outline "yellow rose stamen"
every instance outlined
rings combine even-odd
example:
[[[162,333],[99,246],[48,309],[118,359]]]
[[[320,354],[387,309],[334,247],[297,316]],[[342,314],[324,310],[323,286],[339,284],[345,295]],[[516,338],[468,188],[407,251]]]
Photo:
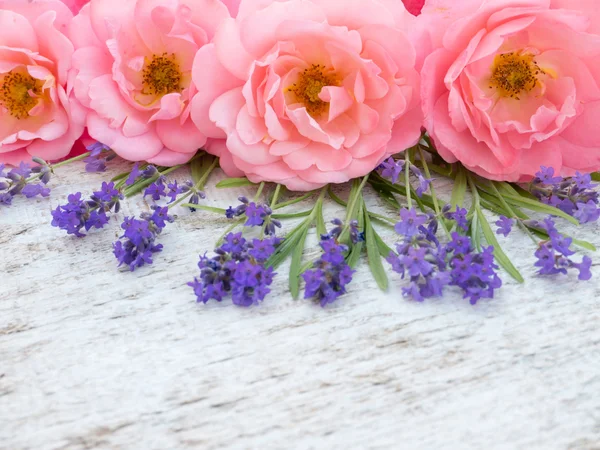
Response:
[[[333,73],[326,70],[325,66],[314,64],[299,74],[298,81],[286,90],[295,94],[298,103],[303,104],[306,108],[308,113],[313,117],[318,117],[327,111],[328,103],[320,99],[319,95],[323,87],[328,86],[340,86],[340,79]]]
[[[529,92],[535,88],[539,83],[539,75],[544,74],[544,72],[537,64],[534,60],[534,56],[527,53],[513,52],[496,55],[492,69],[492,73],[489,84],[489,88],[496,88],[497,92],[503,97],[510,97],[519,100],[521,94]]]
[[[180,92],[182,89],[181,83],[182,79],[182,74],[179,65],[176,60],[174,54],[164,53],[160,55],[153,55],[151,61],[146,63],[142,73],[143,81],[143,87],[142,94],[149,95],[160,96],[175,92]]]
[[[0,80],[0,105],[7,109],[12,116],[18,119],[23,119],[29,117],[29,112],[37,103],[42,90],[42,82],[34,78],[23,70],[14,70],[5,74]]]

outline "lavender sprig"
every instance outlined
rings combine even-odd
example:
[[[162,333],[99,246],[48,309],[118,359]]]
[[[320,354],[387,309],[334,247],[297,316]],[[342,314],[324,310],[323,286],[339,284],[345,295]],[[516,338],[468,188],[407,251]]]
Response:
[[[345,260],[345,254],[348,250],[347,246],[339,243],[337,239],[342,231],[343,222],[339,219],[335,219],[331,222],[337,226],[329,233],[321,236],[320,246],[323,251],[319,259],[313,263],[312,269],[305,271],[302,275],[305,282],[305,287],[304,298],[316,300],[323,308],[328,304],[334,302],[337,298],[346,293],[346,287],[352,280],[354,271],[350,267]],[[359,234],[356,228],[358,224],[354,224],[356,242],[358,242]],[[351,222],[350,226],[351,230],[353,226]]]
[[[85,168],[86,172],[94,173],[95,172],[105,172],[106,168],[106,163],[117,157],[116,153],[107,146],[99,142],[97,142],[86,148],[91,153],[83,160],[86,164]]]
[[[146,264],[152,264],[152,257],[153,253],[162,251],[162,244],[156,244],[157,237],[162,231],[167,223],[173,222],[173,218],[168,213],[168,207],[162,207],[154,204],[151,208],[153,213],[142,213],[139,220],[132,217],[126,217],[121,226],[125,233],[113,245],[113,252],[119,263],[119,267],[123,265],[127,265],[131,271]]]
[[[15,167],[6,172],[6,168],[4,164],[0,164],[0,205],[10,206],[12,203],[13,198],[18,195],[22,195],[28,198],[33,198],[37,196],[48,197],[50,193],[50,189],[46,186],[50,179],[52,171],[50,165],[45,161],[40,158],[32,158],[38,165],[32,168],[28,163],[21,162],[19,167]]]
[[[244,226],[251,227],[263,227],[266,235],[274,235],[276,232],[276,228],[281,228],[281,221],[272,218],[272,209],[266,204],[261,205],[254,202],[250,202],[247,198],[242,196],[237,199],[242,203],[235,207],[230,206],[225,213],[226,217],[229,219],[245,215],[246,219]]]
[[[378,170],[381,176],[390,180],[395,185],[404,171],[405,174],[406,188],[407,190],[411,189],[408,185],[409,173],[417,177],[418,185],[416,192],[417,196],[421,197],[430,187],[432,180],[424,176],[419,168],[414,165],[408,158],[405,160],[395,160],[391,157],[379,165]],[[405,171],[408,166],[408,172]]]
[[[446,285],[455,285],[463,290],[464,298],[468,298],[471,304],[476,304],[480,298],[493,298],[494,292],[502,283],[496,272],[497,267],[494,263],[493,247],[483,248],[481,253],[476,253],[471,243],[471,239],[458,232],[452,232],[450,241],[444,245],[439,242],[436,236],[438,225],[437,219],[432,215],[419,214],[413,209],[400,211],[401,219],[394,229],[404,238],[396,246],[397,254],[391,253],[387,259],[395,272],[399,273],[402,277],[409,276],[410,286],[403,288],[403,294],[419,301],[432,297],[441,296]],[[449,213],[449,208],[443,208],[447,219],[450,214],[459,221],[463,220],[464,213],[459,208],[455,213]],[[463,225],[456,228],[463,231]]]
[[[84,237],[85,235],[82,230],[88,231],[92,228],[101,228],[108,223],[108,217],[107,213],[117,213],[120,208],[120,201],[124,198],[122,193],[116,189],[113,182],[108,183],[103,182],[100,190],[94,192],[92,196],[87,200],[82,199],[82,192],[77,192],[68,196],[68,202],[63,205],[59,205],[56,209],[52,211],[52,225],[78,237]]]
[[[575,176],[570,178],[564,178],[556,176],[553,168],[542,166],[531,183],[530,188],[531,193],[544,203],[553,206],[578,219],[580,223],[585,223],[595,221],[600,217],[599,198],[599,194],[595,189],[598,185],[592,182],[590,175],[577,172]]]
[[[244,238],[241,233],[230,233],[225,236],[223,244],[215,249],[215,256],[209,258],[205,255],[201,256],[198,265],[201,274],[188,284],[194,291],[198,302],[206,303],[211,299],[221,302],[230,293],[232,301],[235,305],[247,307],[262,301],[270,291],[270,286],[275,275],[272,267],[265,267],[265,262],[274,252],[276,247],[282,241],[276,237],[269,237],[263,240],[255,239],[250,243]]]
[[[543,275],[567,274],[569,269],[575,269],[579,271],[578,280],[589,280],[592,276],[590,269],[593,261],[587,256],[583,256],[582,260],[579,264],[568,258],[575,253],[570,247],[572,243],[572,239],[561,234],[557,231],[552,217],[548,217],[541,222],[533,221],[530,226],[542,229],[548,233],[549,239],[541,242],[535,252],[536,260],[534,266],[539,268],[538,274]]]

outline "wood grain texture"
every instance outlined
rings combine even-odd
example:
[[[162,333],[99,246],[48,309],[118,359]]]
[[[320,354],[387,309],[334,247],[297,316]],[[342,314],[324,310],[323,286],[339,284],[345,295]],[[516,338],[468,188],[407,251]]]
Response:
[[[260,306],[242,310],[226,302],[197,305],[186,282],[195,275],[198,254],[209,250],[228,222],[209,213],[184,213],[160,236],[165,250],[156,256],[154,265],[132,273],[117,271],[110,248],[119,231],[116,219],[104,232],[93,232],[84,239],[71,238],[49,225],[50,211],[76,189],[88,194],[106,175],[84,175],[79,165],[61,171],[50,200],[16,200],[14,206],[0,211],[0,450],[251,448],[562,449],[600,449],[600,337],[599,326],[600,269],[595,265],[593,281],[582,283],[571,276],[551,279],[534,276],[532,242],[518,233],[501,241],[526,276],[526,284],[518,285],[502,274],[505,285],[496,299],[471,306],[454,290],[441,299],[417,303],[401,298],[402,279],[392,277],[389,292],[380,293],[363,263],[348,294],[327,310],[305,301],[293,301],[287,293],[286,265],[279,270],[272,295]],[[208,190],[208,205],[225,206],[233,203],[240,190],[220,191]],[[600,245],[598,224],[567,230]],[[124,215],[149,209],[140,197],[125,201]],[[314,247],[304,257],[316,257]],[[337,214],[330,206],[329,218]]]

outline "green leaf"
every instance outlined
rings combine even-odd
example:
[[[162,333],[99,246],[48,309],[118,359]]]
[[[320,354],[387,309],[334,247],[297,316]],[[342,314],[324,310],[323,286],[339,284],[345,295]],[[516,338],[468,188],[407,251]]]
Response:
[[[479,219],[477,214],[473,214],[471,221],[470,227],[471,239],[477,251],[481,251],[481,237],[479,223]]]
[[[365,228],[365,240],[367,252],[368,263],[372,274],[377,284],[381,290],[386,290],[388,286],[388,279],[381,260],[381,255],[375,238],[375,234],[369,217],[365,210],[364,216]]]
[[[402,207],[398,201],[391,192],[383,189],[377,188],[372,184],[374,183],[370,183],[372,187],[373,187],[375,191],[383,201],[393,208],[398,210]]]
[[[250,186],[256,184],[251,182],[247,178],[243,177],[244,178],[230,178],[222,180],[216,184],[216,188],[222,189],[227,188],[233,188],[237,187]]]
[[[303,232],[309,228],[312,222],[312,218],[309,217],[302,222],[297,226],[286,236],[284,240],[277,248],[275,252],[265,263],[265,267],[269,267],[271,266],[275,268],[279,266],[291,253],[301,238]]]
[[[283,208],[290,205],[298,203],[310,197],[314,194],[314,191],[312,191],[305,194],[300,197],[294,199],[288,200],[288,201],[276,204],[273,208],[275,210]]]
[[[293,249],[291,262],[289,274],[289,287],[291,294],[294,299],[297,299],[299,294],[299,282],[301,271],[301,262],[305,244],[306,239],[308,232],[308,226],[302,232],[298,241],[297,245]]]
[[[536,199],[534,200],[520,196],[515,196],[507,194],[502,194],[507,203],[534,211],[546,214],[558,216],[576,225],[579,225],[579,221],[561,210],[552,206],[542,203]]]
[[[320,236],[327,233],[326,225],[324,220],[323,211],[323,203],[319,202],[316,207],[317,210],[315,220],[317,232],[318,236]]]
[[[312,212],[313,211],[309,210],[295,213],[280,213],[282,214],[276,213],[271,216],[276,219],[285,219],[296,218],[305,217],[309,216]]]
[[[190,167],[192,179],[195,185],[202,179],[206,172],[214,162],[215,157],[211,155],[205,154],[198,154],[190,163]],[[198,188],[202,189],[203,185]]]
[[[390,254],[390,253],[394,253],[392,249],[386,244],[377,232],[373,229],[374,233],[375,240],[380,254],[383,258],[387,258]]]
[[[450,204],[451,204],[453,211],[457,206],[462,207],[464,200],[466,191],[467,183],[467,179],[464,170],[461,166],[458,171],[455,178],[451,196]]]
[[[494,256],[497,262],[516,280],[522,284],[524,281],[523,277],[503,251],[498,242],[495,235],[480,208],[476,208],[476,213],[484,236],[488,244],[494,246]]]
[[[344,201],[334,193],[333,192],[331,188],[331,185],[329,185],[328,188],[328,194],[330,198],[340,205],[344,207],[348,206],[346,205],[348,204]]]
[[[600,181],[600,172],[595,172],[590,174],[593,181]]]

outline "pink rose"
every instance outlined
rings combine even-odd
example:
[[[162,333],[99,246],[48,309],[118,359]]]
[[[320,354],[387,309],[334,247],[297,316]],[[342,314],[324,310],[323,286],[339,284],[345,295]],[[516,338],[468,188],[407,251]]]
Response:
[[[92,0],[73,21],[71,35],[76,48],[73,58],[73,68],[70,78],[75,96],[89,111],[87,118],[88,131],[91,137],[109,146],[123,158],[135,161],[145,160],[158,165],[173,165],[186,162],[206,143],[206,136],[197,129],[190,119],[190,100],[198,90],[191,78],[192,63],[197,52],[210,41],[219,22],[230,16],[227,7],[220,0]]]
[[[293,190],[309,190],[331,182],[338,183],[369,173],[387,156],[413,146],[419,139],[423,116],[419,106],[419,77],[415,67],[415,50],[404,31],[414,19],[398,0],[291,0],[287,1],[241,0],[237,18],[224,20],[218,30],[213,43],[201,48],[196,56],[192,72],[193,81],[200,88],[192,101],[192,119],[202,133],[217,140],[210,143],[208,150],[221,157],[221,167],[230,175],[246,174],[252,181],[278,181]]]
[[[35,1],[19,0],[0,0],[0,163],[17,165],[22,161],[30,161],[33,155],[48,160],[56,160],[65,157],[84,130],[84,113],[78,105],[70,103],[65,88],[74,46],[65,34],[72,19],[72,12],[58,0]]]
[[[491,179],[514,181],[530,179],[541,165],[550,166],[567,176],[577,171],[588,172],[600,169],[600,135],[597,131],[597,123],[600,119],[600,12],[594,0],[428,0],[419,19],[423,28],[431,30],[431,41],[436,50],[426,58],[422,73],[422,95],[426,126],[443,158],[450,162],[459,161],[478,174]]]

